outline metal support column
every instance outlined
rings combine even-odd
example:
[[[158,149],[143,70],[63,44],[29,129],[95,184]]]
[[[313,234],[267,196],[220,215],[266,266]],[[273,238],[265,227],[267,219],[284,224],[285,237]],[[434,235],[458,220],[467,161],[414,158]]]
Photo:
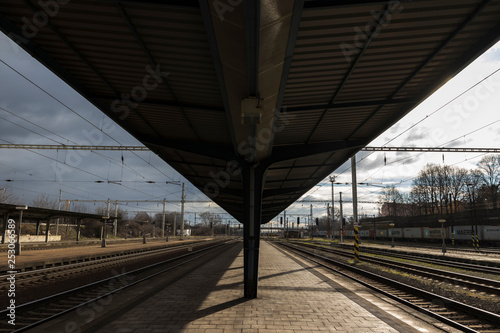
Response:
[[[76,241],[78,242],[80,240],[81,224],[81,219],[77,219],[77,223],[76,236]]]
[[[352,199],[353,207],[354,231],[355,241],[354,245],[355,255],[355,263],[359,262],[359,239],[358,220],[358,216],[357,193],[357,180],[356,161],[356,157],[355,155],[351,157],[352,184]]]
[[[45,242],[47,243],[49,240],[50,227],[50,223],[51,217],[47,217],[46,228]]]
[[[3,223],[4,227],[3,228],[2,239],[1,243],[4,244],[5,244],[5,239],[8,223],[8,221],[10,213],[4,213],[3,218]]]
[[[165,236],[165,226],[166,204],[166,198],[164,198],[163,201],[162,219],[161,236],[163,239]],[[168,231],[167,233],[167,238],[168,236]]]
[[[357,180],[356,163],[356,159],[355,155],[351,157],[351,162],[352,182],[352,194],[353,214],[354,224],[358,224],[358,215],[357,194]]]
[[[181,229],[180,240],[183,240],[184,238],[184,212],[185,194],[185,185],[186,184],[182,183],[182,187],[181,206]]]
[[[332,240],[334,239],[334,232],[331,231],[334,230],[334,183],[336,179],[336,176],[330,176],[330,181],[332,185],[331,187],[332,197],[331,219],[331,227],[329,230],[329,234]]]
[[[260,233],[262,206],[261,207],[264,172],[261,168],[255,168],[247,164],[243,169],[244,197],[244,298],[257,298],[258,273],[259,251]]]
[[[339,192],[339,198],[340,216],[340,241],[342,244],[343,240],[343,236],[344,220],[343,213],[342,196],[342,192]]]

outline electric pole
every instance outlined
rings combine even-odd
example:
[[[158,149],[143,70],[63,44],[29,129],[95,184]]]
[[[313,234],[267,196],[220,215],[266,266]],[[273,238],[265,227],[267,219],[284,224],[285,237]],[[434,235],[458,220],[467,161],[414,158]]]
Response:
[[[118,201],[115,201],[115,216],[113,228],[113,234],[116,238],[117,234],[117,230],[118,218],[117,214],[118,212]]]
[[[181,235],[180,239],[183,240],[184,238],[184,211],[185,193],[185,185],[186,184],[182,183],[182,188],[181,207]]]
[[[312,234],[311,223],[313,223],[313,206],[314,205],[310,204],[310,219],[308,227],[310,235],[310,238],[312,238]]]
[[[342,244],[343,240],[343,231],[344,219],[343,214],[342,197],[342,192],[339,192],[339,196],[340,212],[340,241]]]
[[[333,175],[329,177],[332,185],[331,190],[332,188],[332,199],[331,218],[331,223],[330,236],[333,240],[334,236],[331,230],[334,230],[334,183],[336,179],[336,176]]]
[[[59,197],[58,210],[61,210],[62,191],[61,188],[59,192]],[[56,236],[58,235],[59,223],[60,219],[58,218],[56,221]]]
[[[165,236],[165,222],[166,204],[166,198],[164,198],[163,201],[162,219],[161,236],[163,239]]]
[[[356,169],[356,157],[355,155],[351,157],[351,161],[352,179],[352,195],[353,211],[354,225],[358,225],[358,220],[357,191]]]

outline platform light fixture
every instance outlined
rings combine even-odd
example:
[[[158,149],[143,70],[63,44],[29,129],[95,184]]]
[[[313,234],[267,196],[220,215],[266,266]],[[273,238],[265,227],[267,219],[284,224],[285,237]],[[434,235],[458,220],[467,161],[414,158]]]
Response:
[[[394,223],[390,223],[389,225],[391,229],[390,228],[391,234],[391,247],[395,247],[394,240],[394,236],[393,229],[395,225]]]
[[[444,235],[444,223],[447,221],[444,219],[440,219],[437,221],[441,224],[441,228],[442,244],[442,254],[445,255],[446,251],[446,247]]]

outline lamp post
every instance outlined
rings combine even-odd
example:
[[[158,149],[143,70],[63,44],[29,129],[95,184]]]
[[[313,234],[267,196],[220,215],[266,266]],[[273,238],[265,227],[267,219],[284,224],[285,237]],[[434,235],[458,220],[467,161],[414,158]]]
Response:
[[[184,212],[185,194],[185,185],[186,184],[182,183],[182,187],[181,206],[181,229],[180,240],[183,240],[184,238]]]
[[[20,240],[21,228],[23,213],[23,211],[28,209],[28,206],[16,206],[16,210],[19,210],[20,212],[20,216],[17,233],[17,240],[15,244],[15,255],[20,255],[21,253],[21,245]]]
[[[332,199],[331,218],[331,225],[329,229],[329,233],[332,240],[334,239],[334,232],[332,232],[334,229],[334,183],[336,179],[336,176],[330,176],[329,178],[332,185],[331,189],[332,195]]]
[[[441,225],[442,244],[442,252],[444,256],[446,252],[446,247],[444,235],[444,223],[447,221],[444,219],[439,219],[438,221]]]
[[[178,185],[182,187],[181,206],[181,227],[180,240],[183,240],[184,234],[184,213],[185,193],[185,184],[178,181],[167,181],[166,184],[174,184]],[[175,236],[175,223],[174,225],[173,232],[174,233],[173,235]]]
[[[471,213],[471,219],[472,219],[471,223],[472,243],[474,250],[479,250],[479,247],[477,235],[478,230],[477,229],[477,225],[475,201],[475,194],[474,187],[477,185],[473,183],[466,183],[468,190],[470,204],[472,205],[472,209],[469,209]],[[472,194],[471,191],[471,186],[472,188]]]
[[[128,228],[129,224],[128,223],[124,226],[126,227],[125,239],[129,238],[128,237]]]
[[[390,228],[391,234],[391,247],[395,247],[394,240],[393,228],[395,225],[394,223],[390,223],[389,225],[391,229]]]

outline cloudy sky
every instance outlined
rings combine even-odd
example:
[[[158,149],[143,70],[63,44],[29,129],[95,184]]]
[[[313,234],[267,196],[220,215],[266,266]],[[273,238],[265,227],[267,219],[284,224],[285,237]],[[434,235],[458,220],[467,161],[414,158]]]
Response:
[[[2,149],[0,156],[0,188],[8,187],[27,205],[43,193],[57,201],[61,189],[63,199],[84,200],[180,200],[181,187],[165,181],[186,182],[186,200],[209,200],[152,152],[38,150]],[[103,114],[0,33],[0,144],[90,144],[97,141],[102,145],[142,145],[138,141],[112,122]],[[500,61],[500,42],[492,48],[391,128],[370,144],[370,146],[481,147],[497,147],[500,140]],[[372,153],[362,152],[357,154],[357,182],[373,183],[373,186],[359,186],[360,213],[376,214],[380,205],[367,203],[378,200],[380,186],[395,185],[404,192],[410,188],[412,179],[426,163],[443,163],[443,153]],[[472,169],[483,154],[445,153],[444,163]],[[331,184],[325,180],[306,194],[303,199],[331,200]],[[187,219],[194,220],[194,212],[210,211],[221,214],[222,210],[212,203],[187,204]],[[132,211],[161,211],[161,204],[130,203],[120,207]],[[350,161],[334,172],[337,182],[351,183]],[[287,214],[309,214],[309,203],[295,203],[287,210]],[[351,185],[335,185],[336,201],[338,201],[338,192],[342,191],[344,200],[351,200]],[[326,214],[326,203],[314,203],[314,216]],[[169,203],[166,210],[180,210],[180,203]],[[352,205],[345,203],[344,208],[347,215],[352,213]]]

